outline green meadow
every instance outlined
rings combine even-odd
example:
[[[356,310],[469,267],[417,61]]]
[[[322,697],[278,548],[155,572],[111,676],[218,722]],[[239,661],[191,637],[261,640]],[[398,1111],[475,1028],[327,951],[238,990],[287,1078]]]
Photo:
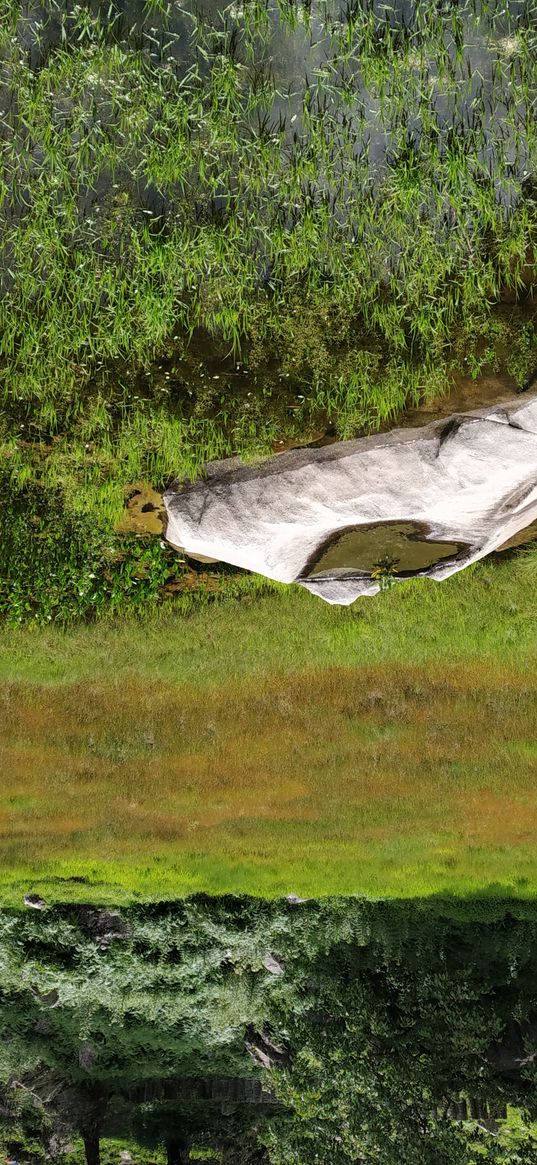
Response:
[[[151,618],[102,621],[90,627],[4,630],[0,639],[1,879],[3,901],[16,904],[29,889],[51,899],[110,901],[180,896],[195,891],[281,895],[365,894],[373,897],[485,892],[526,897],[537,887],[536,696],[535,554],[526,551],[511,559],[480,564],[441,584],[420,580],[397,584],[374,600],[362,599],[347,609],[330,608],[297,588],[274,587],[271,594],[252,592],[185,615],[161,612]]]
[[[529,387],[537,365],[535,312],[537,23],[536,1],[391,4],[255,0],[222,8],[152,0],[127,14],[113,3],[67,6],[48,0],[33,14],[15,0],[0,0],[0,671],[2,684],[0,854],[5,901],[19,902],[24,889],[44,887],[52,897],[171,897],[197,890],[258,893],[414,895],[495,887],[524,896],[535,888],[533,555],[483,564],[442,585],[413,582],[342,611],[327,608],[308,595],[226,567],[200,568],[175,553],[158,533],[158,494],[175,478],[196,477],[209,459],[238,454],[248,459],[327,434],[345,438],[395,424],[402,414],[474,378],[498,378],[508,395]],[[125,528],[125,504],[138,484],[156,497],[152,534]]]

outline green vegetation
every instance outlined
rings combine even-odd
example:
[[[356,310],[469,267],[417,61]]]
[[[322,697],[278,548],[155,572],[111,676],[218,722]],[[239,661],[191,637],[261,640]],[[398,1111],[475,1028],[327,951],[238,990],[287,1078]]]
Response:
[[[537,929],[534,905],[474,900],[458,920],[438,903],[371,903],[338,899],[294,905],[232,898],[217,902],[202,897],[185,903],[136,907],[119,913],[82,906],[0,914],[0,1019],[3,1035],[0,1051],[0,1147],[25,1165],[53,1160],[68,1165],[116,1165],[126,1148],[136,1161],[186,1165],[193,1160],[215,1160],[227,1165],[352,1165],[374,1159],[380,1165],[477,1165],[481,1159],[499,1165],[533,1165],[535,1149],[535,1039]]]
[[[104,556],[123,504],[124,485],[143,478],[159,489],[174,476],[198,474],[206,460],[238,452],[249,457],[332,425],[343,438],[394,420],[406,405],[448,390],[453,372],[499,368],[523,388],[537,365],[532,299],[535,272],[537,141],[534,114],[537,87],[536,0],[525,0],[505,8],[490,0],[454,4],[418,3],[403,17],[394,6],[274,3],[263,0],[200,11],[171,1],[134,8],[131,21],[109,0],[67,6],[48,0],[34,14],[16,0],[0,0],[0,437],[4,466],[0,488],[3,506],[30,483],[58,500],[57,508],[88,518],[92,526],[86,574],[97,573],[92,555]],[[132,591],[111,565],[110,606],[131,605]],[[65,616],[85,614],[87,603],[59,603]],[[16,618],[28,609],[16,580]],[[11,586],[11,564],[0,571]]]
[[[480,564],[440,585],[423,579],[394,585],[374,601],[363,599],[347,610],[322,606],[305,591],[284,588],[212,607],[210,621],[202,608],[185,617],[174,613],[60,631],[57,627],[4,630],[0,639],[2,794],[0,799],[2,900],[16,903],[29,888],[53,899],[132,900],[133,895],[171,897],[195,891],[311,895],[341,893],[399,896],[484,889],[531,897],[537,884],[535,767],[536,707],[531,680],[537,649],[534,613],[535,554],[527,551],[514,559]]]
[[[193,1161],[243,1165],[534,1165],[537,1155],[536,911],[537,871],[535,549],[480,564],[440,585],[422,579],[399,585],[395,560],[378,558],[382,594],[343,610],[234,568],[189,563],[159,536],[158,492],[175,477],[196,477],[208,460],[237,454],[250,459],[331,431],[341,438],[378,429],[468,377],[499,376],[507,394],[528,388],[537,367],[537,0],[421,0],[401,5],[375,0],[246,0],[219,7],[211,0],[84,0],[0,1],[0,902],[0,1151],[23,1165],[187,1165]],[[146,534],[123,511],[135,484],[154,486]]]
[[[8,468],[0,466],[0,536],[2,572],[0,576],[0,615],[6,623],[17,626],[24,623],[66,623],[78,620],[94,621],[104,615],[139,613],[145,616],[156,606],[173,600],[176,612],[186,614],[193,609],[203,608],[214,599],[239,599],[244,595],[260,595],[275,589],[270,582],[229,567],[195,571],[167,542],[157,537],[112,533],[103,522],[96,525],[91,516],[67,505],[65,495],[56,487],[45,489],[31,481],[19,487],[13,484]]]

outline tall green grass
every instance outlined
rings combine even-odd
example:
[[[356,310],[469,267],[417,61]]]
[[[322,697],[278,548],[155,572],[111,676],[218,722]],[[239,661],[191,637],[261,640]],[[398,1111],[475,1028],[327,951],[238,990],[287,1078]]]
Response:
[[[37,406],[46,427],[81,409],[80,390],[97,361],[125,355],[146,363],[180,322],[188,334],[201,323],[238,351],[254,325],[267,317],[262,266],[266,266],[271,319],[305,289],[312,309],[324,295],[353,313],[394,352],[443,348],[458,314],[482,313],[504,284],[517,289],[536,234],[535,202],[527,180],[536,170],[535,124],[531,113],[536,83],[531,6],[509,22],[516,49],[507,57],[495,28],[500,19],[494,7],[481,6],[478,20],[464,4],[449,11],[416,4],[410,29],[374,15],[370,6],[354,6],[342,21],[321,4],[326,26],[325,59],[310,79],[294,72],[299,133],[284,113],[276,123],[271,112],[278,93],[277,60],[266,70],[258,61],[254,86],[251,72],[259,37],[260,3],[255,4],[253,22],[227,16],[193,25],[194,50],[184,60],[148,56],[125,40],[112,44],[103,11],[92,26],[81,12],[38,72],[27,61],[20,42],[8,36],[22,10],[13,0],[4,33],[8,94],[14,91],[4,117],[4,266],[8,275],[2,320],[5,390]],[[487,84],[476,87],[470,41],[484,25],[490,37]],[[293,48],[293,23],[302,10],[283,5],[265,40]],[[141,206],[137,184],[152,184],[168,207],[164,217]],[[389,136],[382,166],[368,156],[367,139],[375,129]],[[439,113],[438,96],[455,104],[449,128]],[[88,191],[102,183],[103,191],[83,217]],[[498,192],[511,190],[513,207],[507,212]],[[417,138],[410,133],[411,114],[420,124]],[[379,105],[374,120],[365,106]]]
[[[491,308],[503,294],[531,301],[535,279],[537,141],[534,111],[537,94],[536,1],[527,0],[511,12],[487,0],[446,5],[416,3],[405,22],[387,4],[382,11],[365,2],[339,7],[325,0],[306,6],[264,0],[207,14],[155,0],[143,6],[130,28],[117,10],[96,1],[91,10],[48,0],[32,18],[18,0],[1,0],[0,39],[3,84],[0,120],[0,438],[2,450],[21,486],[30,478],[66,491],[74,508],[113,524],[121,511],[123,483],[145,475],[159,487],[176,475],[196,476],[206,460],[234,453],[268,452],[276,441],[331,425],[344,437],[393,421],[404,407],[448,389],[452,369],[497,359],[497,344],[490,342]],[[193,342],[202,335],[213,356],[240,362],[249,370],[251,396],[222,379],[220,385],[172,372],[165,383],[156,368],[161,358],[188,365]],[[504,361],[521,388],[535,368],[535,335],[530,314],[514,307],[511,327],[504,325]]]

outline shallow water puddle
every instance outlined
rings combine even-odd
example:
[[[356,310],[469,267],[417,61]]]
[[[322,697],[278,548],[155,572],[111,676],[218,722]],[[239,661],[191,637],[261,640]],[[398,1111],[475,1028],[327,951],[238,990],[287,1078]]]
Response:
[[[417,407],[406,410],[397,423],[397,427],[421,427],[457,413],[463,413],[507,403],[521,394],[513,378],[507,374],[483,374],[477,377],[466,376],[455,372],[449,382],[449,391],[443,396],[438,396],[425,401]],[[530,396],[536,390],[536,383],[533,379],[526,390]],[[394,425],[385,425],[386,431]]]
[[[431,529],[424,523],[413,521],[371,523],[349,528],[330,537],[304,572],[304,577],[316,577],[320,575],[345,573],[351,571],[370,574],[378,570],[400,574],[411,574],[428,568],[441,561],[456,557],[467,547],[461,543],[452,543],[426,538]]]

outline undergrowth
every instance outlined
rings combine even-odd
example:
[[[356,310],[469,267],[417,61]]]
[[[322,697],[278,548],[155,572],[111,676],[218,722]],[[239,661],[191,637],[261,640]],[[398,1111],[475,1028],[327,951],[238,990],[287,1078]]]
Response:
[[[60,489],[29,483],[21,487],[13,486],[5,470],[0,472],[0,617],[9,624],[91,621],[106,615],[139,613],[147,618],[152,608],[173,602],[175,609],[185,614],[209,602],[269,592],[272,587],[269,582],[236,570],[194,570],[163,538],[113,535],[104,524],[96,525],[93,517],[70,508]]]

